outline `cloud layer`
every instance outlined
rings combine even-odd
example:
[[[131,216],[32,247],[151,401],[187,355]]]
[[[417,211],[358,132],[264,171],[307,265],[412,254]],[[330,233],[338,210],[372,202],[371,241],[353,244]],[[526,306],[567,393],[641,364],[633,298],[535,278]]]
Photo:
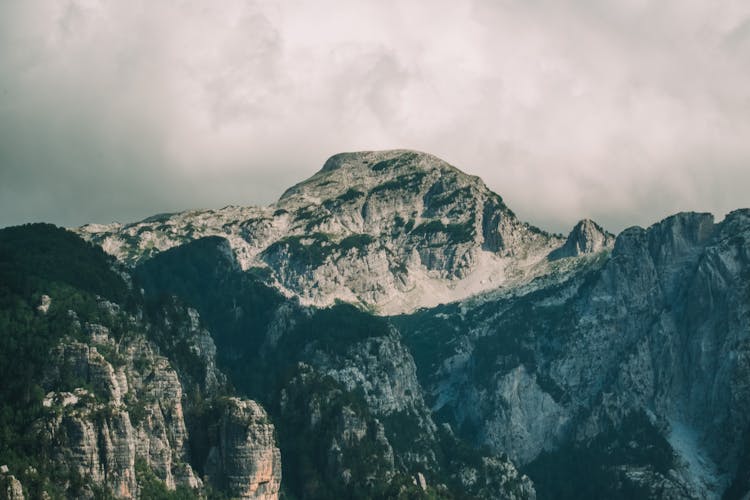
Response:
[[[719,215],[750,203],[750,4],[744,0],[582,1],[520,0],[432,1],[224,1],[6,0],[0,3],[0,226],[42,219],[64,225],[139,219],[153,213],[191,208],[272,202],[288,186],[314,173],[332,153],[364,149],[413,148],[437,154],[465,171],[481,176],[522,218],[552,230],[565,231],[582,217],[593,217],[614,231],[633,224],[646,225],[679,210],[711,211]]]

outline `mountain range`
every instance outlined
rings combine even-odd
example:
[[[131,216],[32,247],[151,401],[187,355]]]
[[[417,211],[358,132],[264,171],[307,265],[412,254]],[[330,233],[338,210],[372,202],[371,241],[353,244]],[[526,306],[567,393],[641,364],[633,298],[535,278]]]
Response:
[[[264,207],[235,207],[157,215],[132,224],[91,224],[70,230],[39,224],[0,229],[0,377],[7,382],[0,390],[0,494],[10,498],[367,498],[747,498],[750,493],[750,209],[733,210],[718,224],[710,213],[678,213],[647,228],[631,227],[614,236],[592,220],[582,220],[564,237],[523,222],[482,181],[429,154],[403,150],[335,154],[314,176],[288,189],[275,204]]]

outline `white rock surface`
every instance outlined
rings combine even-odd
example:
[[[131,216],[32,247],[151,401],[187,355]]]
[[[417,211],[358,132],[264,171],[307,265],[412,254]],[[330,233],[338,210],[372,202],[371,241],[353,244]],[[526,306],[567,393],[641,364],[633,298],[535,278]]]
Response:
[[[328,306],[339,300],[361,304],[379,313],[392,314],[459,300],[481,292],[501,288],[513,288],[554,271],[547,258],[550,253],[564,244],[565,240],[519,221],[498,195],[489,190],[479,178],[465,174],[433,155],[405,150],[342,153],[329,159],[317,174],[286,191],[276,204],[266,207],[228,207],[218,210],[193,211],[156,216],[128,225],[87,225],[76,230],[80,235],[95,242],[124,262],[135,264],[162,251],[204,236],[226,237],[242,268],[265,267],[272,271],[272,281],[286,295],[299,297],[304,305]],[[612,235],[595,233],[596,224],[588,222],[576,247],[576,256],[611,248]]]

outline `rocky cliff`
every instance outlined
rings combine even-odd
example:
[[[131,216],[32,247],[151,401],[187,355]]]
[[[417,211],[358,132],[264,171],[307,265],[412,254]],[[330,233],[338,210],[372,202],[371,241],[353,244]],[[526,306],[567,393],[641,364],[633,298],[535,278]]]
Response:
[[[471,429],[470,438],[509,455],[542,483],[549,467],[562,467],[567,455],[585,455],[590,467],[600,469],[602,480],[617,485],[609,494],[637,491],[641,495],[676,498],[719,498],[742,471],[744,438],[750,421],[743,409],[749,400],[747,359],[750,330],[750,299],[747,276],[750,271],[750,210],[733,211],[718,225],[710,215],[686,213],[673,216],[647,229],[631,228],[618,235],[611,257],[596,260],[570,280],[553,287],[541,288],[519,297],[445,307],[398,319],[412,349],[421,351],[426,342],[451,344],[421,355],[420,369],[434,408],[456,426]],[[597,464],[592,460],[600,454],[607,456]],[[542,485],[542,492],[561,485]]]
[[[206,466],[207,472],[215,484],[219,485],[233,497],[244,499],[256,499],[269,500],[278,498],[281,475],[281,459],[279,450],[276,446],[274,427],[270,422],[264,409],[254,401],[233,397],[225,400],[218,432],[219,438],[215,446],[211,448]]]
[[[614,235],[606,231],[594,221],[587,219],[581,221],[572,229],[563,245],[549,254],[549,259],[553,260],[568,257],[576,257],[587,254],[597,253],[610,248],[613,246],[615,239]]]
[[[22,485],[16,477],[9,473],[7,465],[0,466],[0,495],[7,500],[24,500],[25,498]]]
[[[734,212],[718,225],[708,214],[677,214],[647,229],[631,228],[616,237],[591,220],[582,220],[565,239],[520,222],[509,208],[480,181],[429,155],[408,150],[336,154],[313,177],[289,189],[274,206],[261,208],[236,208],[169,215],[126,226],[84,227],[79,232],[130,264],[139,263],[152,288],[188,296],[207,314],[228,367],[257,362],[256,351],[272,357],[282,348],[294,375],[282,383],[284,398],[267,394],[253,382],[253,371],[228,368],[231,380],[241,380],[248,394],[265,400],[278,422],[314,430],[327,418],[332,422],[320,461],[328,464],[318,477],[350,484],[352,456],[345,460],[347,443],[380,451],[370,473],[392,483],[398,473],[422,474],[429,485],[437,474],[471,482],[469,470],[479,470],[504,454],[530,476],[542,497],[602,496],[717,497],[747,488],[744,445],[747,441],[745,344],[747,333],[746,211]],[[340,333],[327,335],[325,325],[302,328],[320,314],[303,306],[327,306],[340,299],[381,314],[406,313],[386,319],[390,326],[374,337],[359,325],[339,325]],[[199,238],[208,234],[227,239],[220,252],[228,258],[226,275],[209,291],[217,270],[206,265],[190,278],[179,275],[205,247]],[[446,439],[491,451],[489,461],[447,465],[439,450]],[[244,279],[270,286],[288,298],[270,299],[268,293],[228,292]],[[358,394],[356,405],[339,401],[327,414],[320,409],[338,393]],[[588,482],[565,491],[570,476],[582,474],[576,464],[594,471]],[[288,408],[321,416],[300,421]],[[179,252],[161,259],[154,255],[181,244]],[[268,313],[252,314],[250,303],[262,304]],[[282,448],[295,448],[281,434]],[[396,432],[412,428],[409,438]]]
[[[46,385],[53,390],[70,384],[68,377],[91,389],[76,386],[71,392],[54,390],[46,395],[43,404],[50,412],[44,427],[54,445],[56,460],[74,469],[82,477],[89,477],[94,483],[109,485],[118,497],[133,498],[137,495],[136,460],[142,460],[170,490],[181,484],[193,490],[202,484],[190,466],[187,451],[187,434],[182,407],[182,388],[177,375],[166,358],[157,355],[144,338],[125,339],[117,346],[101,325],[87,325],[96,335],[90,344],[74,341],[59,345],[51,355],[51,366]],[[116,369],[98,350],[110,349]]]
[[[216,367],[216,347],[197,312],[172,299],[149,303],[126,289],[133,284],[108,267],[112,265],[80,240],[71,240],[64,230],[39,225],[0,231],[0,270],[3,274],[1,320],[8,329],[3,332],[3,369],[16,374],[15,383],[29,402],[18,406],[4,393],[1,452],[11,465],[2,465],[4,496],[10,498],[53,498],[172,498],[203,498],[207,489],[248,498],[277,498],[280,484],[280,460],[273,427],[258,404],[247,399],[229,398],[224,376]],[[230,434],[220,432],[204,436],[199,425],[217,426],[236,417],[232,407],[253,408],[253,417],[245,420],[246,447],[239,446]],[[121,284],[122,304],[89,293],[99,280],[90,280],[98,274]],[[44,266],[58,258],[85,263],[87,271],[83,282],[77,282],[81,275],[59,268],[48,272]],[[217,464],[205,457],[204,448],[223,449],[223,460]],[[11,357],[13,350],[31,347],[39,358]],[[15,247],[19,240],[38,239],[38,248]],[[110,285],[109,296],[115,299],[117,287]],[[230,484],[223,483],[218,477],[234,477]],[[27,267],[27,271],[16,274],[8,271]],[[210,468],[212,475],[201,478],[203,471]]]
[[[201,491],[204,485],[193,467],[205,469],[210,483],[218,490],[243,499],[265,499],[278,498],[281,475],[279,451],[274,440],[274,429],[260,406],[253,401],[235,398],[222,399],[218,405],[218,429],[205,464],[200,464],[189,453],[189,433],[183,409],[183,385],[190,386],[181,380],[168,358],[158,354],[158,348],[142,333],[149,327],[130,316],[128,333],[115,341],[106,326],[86,323],[80,328],[90,337],[87,342],[63,340],[50,354],[49,367],[44,384],[49,390],[43,401],[46,413],[39,423],[44,440],[51,444],[52,457],[61,467],[69,469],[88,483],[110,489],[117,498],[143,498],[141,479],[146,474],[155,476],[167,490]],[[207,376],[202,381],[202,389],[217,390],[216,381],[224,377],[215,370],[211,353],[216,352],[211,337],[201,338],[207,332],[193,328],[199,324],[196,311],[186,310],[192,328],[184,333],[195,354],[207,352],[210,362],[203,366]],[[118,308],[106,302],[103,310],[111,312]]]

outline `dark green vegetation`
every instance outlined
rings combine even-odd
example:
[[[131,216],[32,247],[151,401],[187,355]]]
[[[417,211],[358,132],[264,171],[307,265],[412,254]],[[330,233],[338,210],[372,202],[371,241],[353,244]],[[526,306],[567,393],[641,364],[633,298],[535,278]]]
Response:
[[[345,350],[348,345],[369,337],[388,335],[388,326],[384,320],[370,315],[348,304],[342,304],[308,313],[292,303],[262,281],[254,271],[238,272],[236,265],[219,247],[226,243],[220,238],[205,238],[163,253],[138,267],[135,273],[151,300],[165,300],[174,294],[198,309],[214,335],[224,363],[229,370],[244,370],[231,378],[245,389],[252,398],[265,396],[264,381],[266,376],[257,364],[270,367],[293,366],[297,363],[292,356],[311,342],[333,352]],[[289,305],[287,322],[293,326],[286,330],[275,346],[268,345],[266,335],[278,309],[284,305]],[[370,239],[366,235],[352,237],[351,248]],[[268,357],[285,350],[286,354],[277,360]]]
[[[364,193],[352,188],[336,198],[337,201],[344,202],[348,202],[353,201],[360,198],[364,196]]]
[[[287,493],[302,498],[320,498],[333,491],[336,484],[328,477],[325,460],[312,460],[321,454],[322,441],[332,430],[325,427],[314,432],[300,433],[299,420],[309,418],[303,410],[295,407],[294,398],[290,401],[287,411],[281,412],[279,398],[281,388],[286,386],[298,370],[298,362],[304,360],[306,350],[319,349],[329,353],[345,355],[348,346],[368,337],[388,335],[388,324],[347,304],[313,312],[311,316],[292,304],[286,320],[293,326],[271,345],[267,333],[278,309],[286,304],[286,299],[257,279],[255,273],[236,272],[235,265],[220,248],[223,240],[213,238],[201,240],[166,252],[139,267],[136,274],[152,299],[176,294],[198,309],[214,334],[219,352],[220,365],[240,392],[261,402],[271,414],[276,425],[282,450],[284,483]],[[334,394],[330,411],[340,410],[345,402],[359,411],[366,407],[359,396],[347,392],[330,380],[321,380]],[[335,425],[335,420],[324,419],[324,426]],[[351,494],[360,487],[352,483]]]
[[[408,152],[393,158],[375,163],[370,167],[373,171],[378,172],[384,171],[410,165],[420,156],[414,152]]]
[[[555,305],[546,304],[544,299],[555,294],[553,289],[544,289],[519,298],[500,300],[478,305],[462,312],[457,304],[443,305],[392,318],[393,322],[403,334],[405,343],[414,357],[420,382],[429,386],[429,378],[439,367],[439,363],[465,348],[458,341],[467,334],[471,338],[473,355],[468,374],[481,386],[491,389],[499,376],[522,364],[530,373],[536,373],[538,382],[543,385],[546,380],[550,382],[547,387],[555,399],[566,397],[560,389],[553,385],[546,375],[547,366],[545,360],[560,352],[574,329],[576,319],[575,308],[572,301]],[[476,325],[491,320],[493,325],[492,331],[471,332],[471,325]]]
[[[414,359],[417,369],[417,375],[423,386],[428,382],[428,377],[439,368],[439,364],[457,351],[455,343],[465,323],[458,314],[459,309],[456,304],[438,306],[432,309],[422,309],[412,314],[396,316],[390,319],[403,334],[403,339]]]
[[[139,266],[135,272],[136,279],[145,289],[150,302],[168,302],[173,294],[200,311],[202,318],[208,324],[218,346],[231,346],[227,351],[219,350],[219,356],[226,360],[225,367],[235,371],[231,380],[244,380],[243,384],[253,387],[264,383],[261,373],[245,380],[245,376],[254,373],[253,366],[244,366],[241,360],[251,361],[247,356],[257,357],[264,340],[266,331],[274,317],[274,312],[285,302],[285,298],[258,278],[258,272],[251,270],[245,273],[237,272],[237,265],[222,248],[227,242],[221,238],[211,237],[201,239],[165,252]]]
[[[498,375],[506,373],[511,368],[522,365],[531,373],[537,372],[540,376],[538,380],[544,380],[545,360],[561,350],[573,328],[575,317],[573,304],[543,305],[536,301],[536,297],[531,296],[512,302],[499,318],[497,328],[492,334],[477,338],[475,345],[477,355],[473,370],[473,374],[478,381],[482,381],[486,384],[492,384]],[[553,395],[560,390],[555,388]]]
[[[421,189],[423,180],[427,177],[427,173],[422,171],[418,171],[412,173],[404,174],[376,186],[369,191],[370,196],[385,194],[390,191],[398,191],[401,196],[405,193],[418,194]]]
[[[85,243],[77,235],[49,224],[30,224],[30,225],[11,227],[0,230],[0,275],[4,279],[0,283],[8,292],[27,294],[33,290],[40,288],[40,284],[50,282],[63,283],[86,292],[99,295],[116,302],[123,302],[128,293],[126,285],[122,278],[113,270],[114,262],[100,247]]]
[[[474,201],[474,195],[471,186],[465,186],[457,189],[455,188],[456,180],[455,176],[444,176],[433,184],[424,196],[423,200],[425,208],[424,217],[460,217],[465,211],[467,206],[472,206]]]
[[[135,466],[137,482],[141,488],[141,498],[152,500],[198,500],[200,497],[192,490],[183,486],[179,486],[173,491],[168,490],[163,482],[159,480],[143,460],[137,459]]]
[[[505,459],[475,445],[482,441],[482,422],[448,402],[432,415],[439,428],[428,436],[417,412],[404,411],[376,414],[360,381],[348,386],[330,375],[348,363],[387,357],[380,348],[386,341],[406,344],[415,361],[419,381],[429,392],[440,365],[454,354],[470,352],[467,362],[456,371],[476,393],[493,394],[501,377],[513,370],[522,370],[559,405],[569,405],[573,394],[555,374],[552,364],[569,351],[587,306],[585,296],[602,274],[594,266],[577,273],[571,280],[524,295],[465,305],[450,304],[393,318],[376,317],[348,304],[322,309],[305,308],[268,286],[268,269],[241,270],[223,238],[204,238],[156,255],[133,271],[134,290],[145,289],[145,296],[130,291],[113,259],[64,230],[46,224],[0,230],[0,378],[0,458],[23,483],[32,499],[47,490],[55,499],[84,492],[87,479],[52,465],[50,446],[34,425],[41,415],[47,354],[64,336],[85,341],[75,321],[107,325],[116,340],[128,335],[132,325],[118,316],[102,314],[100,296],[121,304],[122,310],[141,315],[150,326],[148,336],[176,367],[185,386],[185,415],[190,431],[191,466],[201,475],[222,412],[221,397],[202,393],[199,382],[206,377],[205,367],[179,332],[187,322],[183,304],[197,308],[216,341],[220,365],[235,392],[262,402],[275,426],[283,458],[284,498],[496,498],[499,492],[520,492],[524,483],[496,484]],[[648,488],[659,481],[635,481],[624,472],[635,470],[659,479],[677,465],[662,428],[642,412],[632,412],[592,440],[563,442],[558,449],[539,456],[523,470],[534,480],[539,498],[641,498],[660,495]],[[353,252],[377,243],[370,235],[360,234],[335,242],[321,232],[303,243],[302,238],[282,239],[267,257],[297,259],[303,267],[324,262],[334,251]],[[473,227],[430,222],[414,227],[414,220],[397,219],[393,229],[420,238],[473,238]],[[136,473],[145,497],[171,499],[194,498],[194,493],[185,489],[169,492],[150,469],[140,462]],[[747,491],[750,454],[743,452],[725,498],[740,498]],[[65,390],[83,386],[97,396],[97,389],[61,366],[59,387]],[[461,484],[456,472],[468,466],[488,480],[470,488]],[[134,425],[148,417],[142,403],[124,397]],[[425,492],[412,483],[415,472],[424,472],[430,486]],[[52,305],[46,315],[36,310],[43,293],[52,297]],[[116,366],[117,353],[102,346],[102,354]],[[428,468],[408,458],[431,454]],[[95,498],[112,498],[105,489],[95,490]],[[584,407],[571,425],[590,416]],[[437,209],[443,208],[441,193],[434,193]],[[486,399],[502,412],[504,401]],[[747,450],[749,432],[739,438]],[[352,192],[343,203],[362,198]],[[741,289],[745,299],[750,287]]]
[[[355,234],[342,239],[339,243],[339,249],[344,253],[348,252],[349,250],[356,249],[360,250],[363,249],[372,243],[373,243],[374,239],[373,237],[367,234]]]
[[[387,498],[389,464],[385,458],[387,451],[376,437],[377,429],[361,392],[349,392],[329,377],[321,376],[305,366],[291,372],[292,376],[285,382],[286,396],[283,410],[277,416],[280,446],[284,458],[284,479],[292,493],[301,498]],[[351,465],[351,482],[347,485],[329,474],[325,469],[336,467],[331,458],[330,443],[341,431],[340,427],[345,414],[362,421],[366,430],[364,438],[352,446],[342,442],[341,461]],[[309,429],[309,412],[312,404],[319,410],[319,422],[314,431],[305,436],[291,429]],[[373,476],[374,487],[367,484],[367,476]]]
[[[33,224],[0,230],[0,381],[0,464],[7,464],[22,482],[32,498],[39,498],[44,490],[56,497],[63,496],[62,485],[69,484],[73,492],[82,486],[82,478],[54,466],[49,459],[51,443],[47,441],[34,424],[43,413],[42,400],[46,392],[42,385],[43,374],[48,362],[48,353],[64,337],[80,338],[80,330],[74,327],[74,319],[67,310],[75,310],[81,321],[95,321],[112,327],[114,332],[122,332],[122,325],[114,324],[99,312],[96,295],[128,303],[127,285],[113,269],[114,263],[100,248],[90,245],[68,231],[46,224]],[[37,310],[42,294],[50,295],[52,303],[46,316]]]
[[[81,496],[86,488],[97,498],[114,498],[106,488],[92,486],[89,480],[57,464],[52,458],[55,444],[40,424],[46,413],[42,401],[47,390],[45,373],[50,367],[49,352],[64,339],[88,342],[88,335],[80,325],[95,323],[107,327],[115,341],[132,334],[134,326],[128,314],[138,315],[141,310],[150,324],[163,326],[147,328],[146,332],[170,359],[190,393],[192,401],[186,401],[186,418],[212,405],[199,390],[198,384],[205,376],[205,369],[178,333],[182,324],[187,321],[184,310],[174,299],[146,302],[137,294],[130,291],[117,264],[98,247],[87,243],[69,231],[45,223],[0,229],[0,381],[0,461],[21,481],[29,498],[41,498],[44,491],[54,499]],[[148,495],[142,498],[187,499],[198,497],[186,488],[169,493],[148,468],[139,467],[139,478]],[[65,363],[57,367],[55,390],[88,389],[97,401],[101,398],[100,388],[91,386]],[[143,418],[142,403],[135,402],[128,393],[124,399],[134,426]],[[114,349],[101,344],[97,350],[115,367],[123,362]],[[46,314],[38,309],[42,295],[50,296],[51,302]],[[102,306],[103,298],[120,306],[113,313]]]
[[[525,468],[524,472],[533,479],[539,498],[574,499],[600,499],[627,500],[635,498],[649,498],[658,494],[630,481],[618,466],[639,466],[651,472],[666,476],[674,465],[674,455],[668,442],[643,412],[629,413],[621,424],[601,434],[588,443],[567,445],[553,452],[543,453]]]
[[[323,264],[328,257],[334,252],[336,248],[327,235],[323,233],[314,233],[308,236],[291,236],[281,239],[274,243],[264,250],[262,255],[264,259],[281,258],[287,258],[303,268],[316,268]],[[307,243],[306,240],[312,240]]]
[[[339,208],[345,205],[364,197],[366,194],[353,188],[351,188],[342,194],[332,200],[326,200],[322,203],[324,207],[329,210],[334,210]]]
[[[265,249],[262,256],[267,261],[275,259],[287,259],[302,270],[312,268],[316,268],[325,263],[328,258],[338,252],[345,254],[350,251],[363,249],[374,242],[374,238],[367,234],[356,234],[346,237],[336,244],[326,233],[313,233],[307,236],[292,236],[281,239]]]
[[[438,220],[434,220],[420,224],[412,229],[411,235],[422,237],[432,237],[441,233],[445,235],[449,243],[458,244],[473,241],[476,235],[473,224],[469,222],[463,223],[453,223],[445,224]],[[438,245],[442,246],[446,243],[441,241]]]
[[[411,231],[414,227],[415,223],[415,219],[410,219],[406,221],[399,215],[395,215],[393,223],[393,236],[398,236],[402,231],[407,233]]]

